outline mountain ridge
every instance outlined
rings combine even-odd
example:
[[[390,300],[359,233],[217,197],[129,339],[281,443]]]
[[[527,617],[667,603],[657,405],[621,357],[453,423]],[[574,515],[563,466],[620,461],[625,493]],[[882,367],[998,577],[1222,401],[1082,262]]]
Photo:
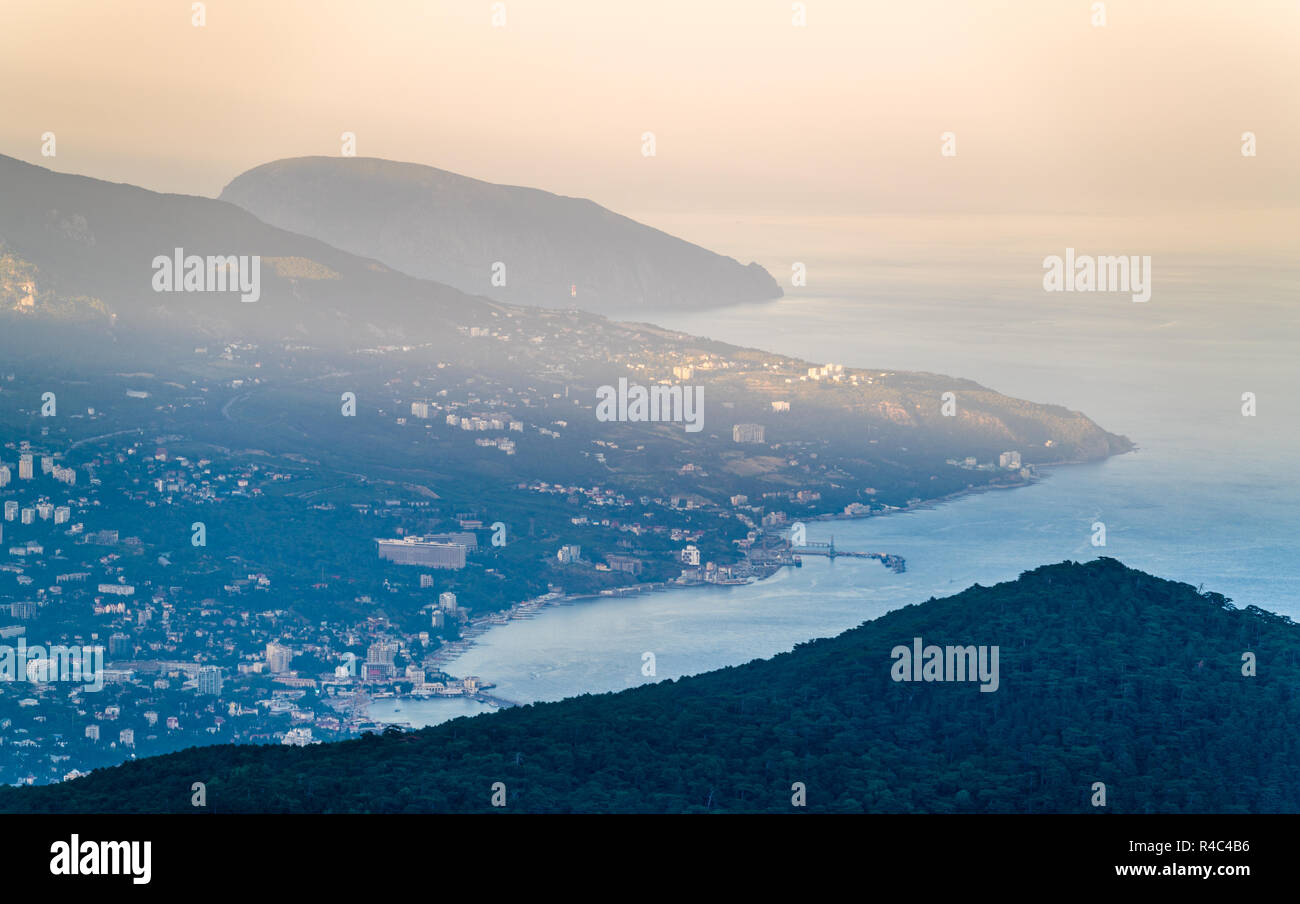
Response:
[[[757,262],[746,265],[610,210],[589,199],[567,196],[532,187],[492,183],[421,164],[382,159],[314,156],[280,159],[253,168],[231,180],[218,197],[242,207],[269,224],[321,239],[346,251],[381,260],[397,270],[509,303],[551,307],[572,307],[609,314],[649,307],[661,309],[712,307],[777,299],[784,294],[774,279]]]
[[[69,337],[87,332],[71,321],[79,314],[110,342],[77,339],[87,354],[129,342],[144,355],[173,354],[190,342],[245,340],[357,350],[378,347],[418,348],[420,353],[529,379],[548,375],[585,387],[609,383],[628,367],[672,378],[673,366],[711,358],[710,368],[695,375],[712,383],[711,395],[735,412],[771,410],[766,399],[794,394],[831,419],[817,429],[842,433],[852,442],[860,422],[834,416],[846,408],[889,431],[920,426],[951,453],[1022,448],[1029,463],[1101,458],[1133,448],[1128,439],[1107,433],[1082,414],[1023,402],[958,379],[854,369],[817,381],[804,378],[809,362],[641,324],[619,322],[598,314],[511,305],[410,275],[314,239],[271,226],[231,203],[196,196],[162,195],[133,186],[60,173],[0,156],[0,188],[8,202],[0,210],[0,262],[13,261],[0,276],[0,312],[14,333],[25,320],[35,331],[46,313]],[[245,305],[234,292],[155,292],[151,261],[180,247],[186,253],[261,256],[261,300]],[[939,417],[938,394],[960,388],[963,402],[957,417]],[[35,305],[24,305],[33,271]]]
[[[294,337],[344,345],[366,335],[377,341],[425,336],[469,323],[486,323],[495,304],[430,281],[420,280],[314,239],[267,225],[234,204],[200,196],[156,193],[133,185],[62,173],[0,155],[0,185],[7,203],[0,208],[0,242],[43,272],[44,286],[62,297],[87,295],[100,299],[112,313],[112,322],[139,329],[238,334],[268,338]],[[242,304],[237,295],[206,292],[156,292],[150,263],[157,255],[169,255],[178,247],[187,254],[262,257],[263,296],[254,304]],[[283,272],[278,261],[312,261],[341,276],[337,279],[308,278],[291,267]],[[417,308],[428,321],[412,323],[406,314]],[[359,310],[357,297],[368,299]]]

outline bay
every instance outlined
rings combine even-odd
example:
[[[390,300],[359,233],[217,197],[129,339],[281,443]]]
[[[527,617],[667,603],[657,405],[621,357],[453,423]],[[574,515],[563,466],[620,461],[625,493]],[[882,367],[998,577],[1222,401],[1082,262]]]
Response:
[[[1300,346],[1295,267],[1277,256],[1260,261],[1171,250],[1154,256],[1155,293],[1145,305],[1121,295],[1045,294],[1041,288],[1041,255],[1062,252],[1056,235],[1033,241],[1013,224],[999,233],[945,239],[935,244],[891,231],[889,259],[851,253],[849,236],[819,245],[835,255],[808,263],[809,283],[770,303],[702,312],[648,312],[643,319],[698,335],[855,367],[920,370],[968,378],[1010,395],[1080,409],[1103,427],[1137,441],[1138,451],[1097,463],[1057,467],[1031,487],[969,495],[923,509],[870,519],[811,523],[810,541],[833,539],[839,548],[904,555],[909,571],[896,576],[873,561],[805,559],[805,565],[749,586],[692,588],[633,597],[576,602],[494,628],[446,668],[454,675],[476,675],[495,684],[494,695],[521,703],[611,691],[768,657],[812,638],[831,636],[898,607],[1005,580],[1043,564],[1109,555],[1135,568],[1223,593],[1236,601],[1300,619],[1300,557],[1295,553],[1300,493],[1293,465],[1300,450],[1300,406],[1295,355]],[[402,701],[399,720],[422,726],[466,713],[466,701]],[[753,231],[769,262],[780,257],[795,226],[765,222]],[[1075,225],[1073,234],[1106,236],[1116,231],[1093,222]],[[1093,523],[1106,524],[1106,547],[1092,546]],[[1242,415],[1244,392],[1256,394],[1257,416]],[[655,675],[642,674],[645,653],[654,653]]]

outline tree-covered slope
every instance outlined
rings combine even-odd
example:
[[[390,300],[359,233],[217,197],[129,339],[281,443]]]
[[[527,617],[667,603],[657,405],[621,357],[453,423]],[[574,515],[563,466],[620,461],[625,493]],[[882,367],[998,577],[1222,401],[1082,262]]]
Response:
[[[1009,582],[907,607],[835,637],[800,645],[791,653],[681,680],[458,720],[429,729],[308,748],[208,746],[108,769],[62,785],[2,791],[3,811],[340,812],[491,811],[492,785],[504,782],[508,812],[615,812],[791,811],[792,784],[806,785],[807,812],[1300,812],[1300,626],[1254,607],[1238,610],[1222,597],[1101,560],[1044,566]],[[936,645],[998,645],[999,689],[982,693],[977,682],[895,682],[890,651],[917,638]],[[192,783],[206,782],[207,810],[191,807]],[[1092,806],[1097,781],[1106,784],[1106,807]],[[1243,676],[1243,653],[1255,657],[1257,676]]]

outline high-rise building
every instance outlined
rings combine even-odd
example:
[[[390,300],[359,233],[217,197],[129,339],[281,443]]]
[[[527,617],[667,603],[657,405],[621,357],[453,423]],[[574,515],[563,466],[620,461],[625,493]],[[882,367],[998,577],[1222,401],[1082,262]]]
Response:
[[[642,572],[644,565],[643,561],[633,556],[613,554],[605,556],[606,562],[612,570],[638,575]]]
[[[471,531],[456,531],[426,535],[419,539],[426,542],[463,545],[469,550],[477,549],[477,535]]]
[[[756,444],[765,442],[765,426],[757,424],[735,424],[733,427],[733,441],[737,443],[743,443]]]
[[[457,597],[455,593],[449,592],[444,592],[439,595],[439,606],[443,611],[453,613],[457,611]]]
[[[557,560],[562,564],[570,564],[579,561],[581,557],[581,545],[568,544],[561,547],[557,554]]]
[[[420,537],[409,537],[401,539],[378,539],[378,553],[380,558],[397,564],[418,565],[435,568],[448,569],[460,569],[465,567],[467,548],[464,544],[432,542]]]
[[[134,747],[134,730],[129,728],[127,729],[122,729],[119,733],[119,743],[124,746],[130,747]]]
[[[398,648],[397,642],[388,641],[376,641],[368,646],[367,657],[367,662],[393,665]]]
[[[109,639],[108,650],[110,656],[114,658],[130,657],[134,651],[133,645],[130,636],[124,633],[119,632],[111,635]]]
[[[52,456],[41,456],[40,462],[41,472],[44,475],[49,475],[55,466],[54,459]]]
[[[67,523],[70,519],[70,507],[66,506],[57,506],[54,511],[54,523],[57,525]]]
[[[276,674],[288,671],[293,655],[291,649],[287,646],[272,642],[267,644],[266,653],[267,667],[271,673]]]
[[[21,454],[19,460],[19,478],[23,480],[29,480],[33,479],[33,456],[30,454]]]
[[[84,736],[89,740],[97,742],[100,738],[100,729],[98,725],[91,724],[93,725],[87,725],[84,731]]]
[[[0,488],[7,486],[11,481],[12,477],[12,473],[9,467],[5,465],[0,465]]]
[[[14,500],[7,500],[4,504],[4,517],[6,521],[13,521],[18,517],[19,509],[19,503]]]
[[[1019,451],[1005,451],[999,457],[999,466],[1005,469],[1021,469],[1021,459]]]
[[[35,509],[31,507],[26,507],[21,509],[21,523],[25,525],[33,524],[35,520]]]
[[[429,574],[421,574],[419,578],[419,585],[421,589],[426,589],[432,587],[434,584],[433,576]]]
[[[412,416],[423,419],[428,419],[430,415],[429,403],[425,402],[412,402],[410,412]]]
[[[361,677],[365,680],[387,681],[392,679],[395,675],[395,666],[394,662],[398,647],[397,642],[387,641],[377,641],[368,647],[366,662],[362,666]]]
[[[222,671],[220,667],[214,666],[204,666],[199,669],[197,678],[198,694],[205,695],[220,696],[223,684]]]

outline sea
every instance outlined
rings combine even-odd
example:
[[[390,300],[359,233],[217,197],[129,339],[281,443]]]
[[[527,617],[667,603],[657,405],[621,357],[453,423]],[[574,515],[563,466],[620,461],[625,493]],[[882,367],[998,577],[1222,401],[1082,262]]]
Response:
[[[493,695],[518,704],[614,691],[772,656],[809,639],[834,635],[901,606],[1005,581],[1043,564],[1108,556],[1155,575],[1218,591],[1235,601],[1300,619],[1300,484],[1295,469],[1300,453],[1300,228],[1290,215],[1242,212],[1161,217],[847,217],[804,220],[770,216],[661,217],[667,230],[746,261],[757,258],[783,285],[786,296],[771,302],[695,312],[640,311],[637,318],[710,338],[855,368],[925,371],[971,379],[1005,394],[1082,411],[1105,429],[1132,438],[1138,449],[1102,462],[1055,467],[1030,487],[970,494],[917,510],[865,519],[809,522],[808,541],[905,556],[908,571],[896,575],[873,560],[805,558],[804,564],[752,585],[680,589],[624,598],[575,601],[491,629],[445,668],[495,684]],[[1083,253],[1151,256],[1152,298],[1144,304],[1123,293],[1047,293],[1042,286],[1045,256]],[[420,727],[492,708],[460,700],[376,700],[371,717]],[[1095,522],[1105,524],[1105,547],[1093,546]],[[1246,393],[1253,394],[1254,415],[1243,414]],[[792,284],[801,264],[807,284]]]

